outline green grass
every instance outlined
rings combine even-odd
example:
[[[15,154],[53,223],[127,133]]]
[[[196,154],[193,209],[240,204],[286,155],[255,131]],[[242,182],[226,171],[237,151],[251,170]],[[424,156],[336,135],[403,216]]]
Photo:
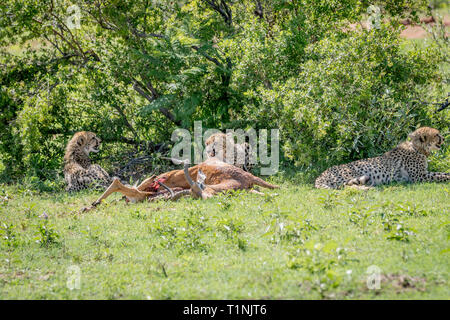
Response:
[[[316,190],[306,184],[297,185],[275,177],[273,181],[281,184],[281,189],[268,191],[262,196],[241,192],[226,194],[204,201],[184,198],[175,203],[162,201],[154,203],[126,204],[122,201],[114,202],[119,196],[112,197],[94,211],[82,214],[75,213],[99,195],[86,192],[70,195],[64,193],[36,194],[16,186],[0,186],[1,249],[0,254],[0,299],[314,299],[319,298],[342,299],[449,299],[449,290],[450,184],[393,185],[368,191],[345,190],[341,191]],[[381,269],[381,286],[379,290],[367,289],[367,268],[373,264]],[[66,283],[72,278],[71,265],[81,268],[80,289],[70,290]],[[45,210],[49,220],[38,218]]]

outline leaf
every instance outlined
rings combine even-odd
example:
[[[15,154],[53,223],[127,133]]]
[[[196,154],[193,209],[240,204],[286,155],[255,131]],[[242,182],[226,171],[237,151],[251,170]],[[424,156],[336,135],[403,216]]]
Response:
[[[191,76],[195,76],[203,74],[206,70],[203,69],[198,67],[194,67],[183,71],[182,74]]]
[[[323,251],[327,253],[331,253],[331,252],[335,251],[338,246],[338,245],[335,241],[331,241],[327,243],[326,243],[324,247],[323,246]]]
[[[193,95],[187,98],[183,101],[183,110],[187,112],[188,113],[192,113],[194,110],[196,106],[198,106],[201,100],[202,96],[200,93],[194,93]]]
[[[141,116],[147,116],[152,112],[158,109],[163,108],[167,108],[173,105],[173,104],[176,97],[175,95],[168,94],[170,95],[164,95],[153,101],[149,104],[141,108],[139,112]]]

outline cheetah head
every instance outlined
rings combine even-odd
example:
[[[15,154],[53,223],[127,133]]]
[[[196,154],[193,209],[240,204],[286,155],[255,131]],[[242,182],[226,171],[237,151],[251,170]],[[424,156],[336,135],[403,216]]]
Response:
[[[87,131],[81,131],[83,132],[79,132],[75,135],[77,140],[76,141],[77,145],[87,154],[85,155],[89,155],[90,152],[98,153],[100,151],[99,148],[101,141],[101,139],[97,137],[95,133]]]
[[[214,157],[224,157],[223,151],[226,146],[226,135],[222,133],[216,133],[212,135],[205,141],[205,151],[207,155],[209,158]]]
[[[427,127],[422,127],[412,132],[409,136],[412,143],[417,150],[427,156],[429,155],[431,151],[437,150],[441,150],[440,149],[444,141],[443,137],[438,130],[433,128]]]
[[[243,167],[246,171],[247,170],[252,167],[253,163],[250,163],[250,158],[252,153],[252,149],[248,142],[240,143],[235,143],[233,134],[227,133],[218,132],[211,135],[205,142],[205,152],[208,158],[215,157],[224,162],[228,162],[227,156],[234,155],[234,162],[230,163],[239,167]],[[232,153],[229,152],[230,148],[232,148]]]

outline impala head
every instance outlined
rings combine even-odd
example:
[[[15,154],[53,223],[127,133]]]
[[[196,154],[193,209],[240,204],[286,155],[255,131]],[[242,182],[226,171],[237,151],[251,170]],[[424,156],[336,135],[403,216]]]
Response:
[[[204,182],[206,178],[206,175],[200,170],[198,170],[197,176],[197,180],[195,183],[190,176],[188,169],[189,169],[189,164],[186,160],[186,162],[184,162],[184,173],[187,181],[191,188],[192,193],[195,198],[205,198],[205,195],[202,193],[205,188]]]

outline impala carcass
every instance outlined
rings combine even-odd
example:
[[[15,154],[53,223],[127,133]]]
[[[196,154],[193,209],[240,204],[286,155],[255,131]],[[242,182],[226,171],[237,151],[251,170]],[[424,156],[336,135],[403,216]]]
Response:
[[[176,200],[185,195],[190,195],[196,198],[205,199],[209,198],[218,193],[228,190],[248,190],[260,194],[260,192],[252,189],[255,185],[271,189],[279,188],[278,186],[268,183],[263,180],[240,168],[222,161],[216,158],[210,158],[205,161],[190,168],[188,162],[177,161],[184,164],[184,169],[180,170],[173,170],[144,180],[139,186],[135,187],[127,186],[123,184],[116,178],[103,194],[88,208],[83,209],[84,212],[96,206],[113,193],[118,192],[124,195],[127,202],[137,202],[146,200],[150,201],[163,198],[172,200]]]

